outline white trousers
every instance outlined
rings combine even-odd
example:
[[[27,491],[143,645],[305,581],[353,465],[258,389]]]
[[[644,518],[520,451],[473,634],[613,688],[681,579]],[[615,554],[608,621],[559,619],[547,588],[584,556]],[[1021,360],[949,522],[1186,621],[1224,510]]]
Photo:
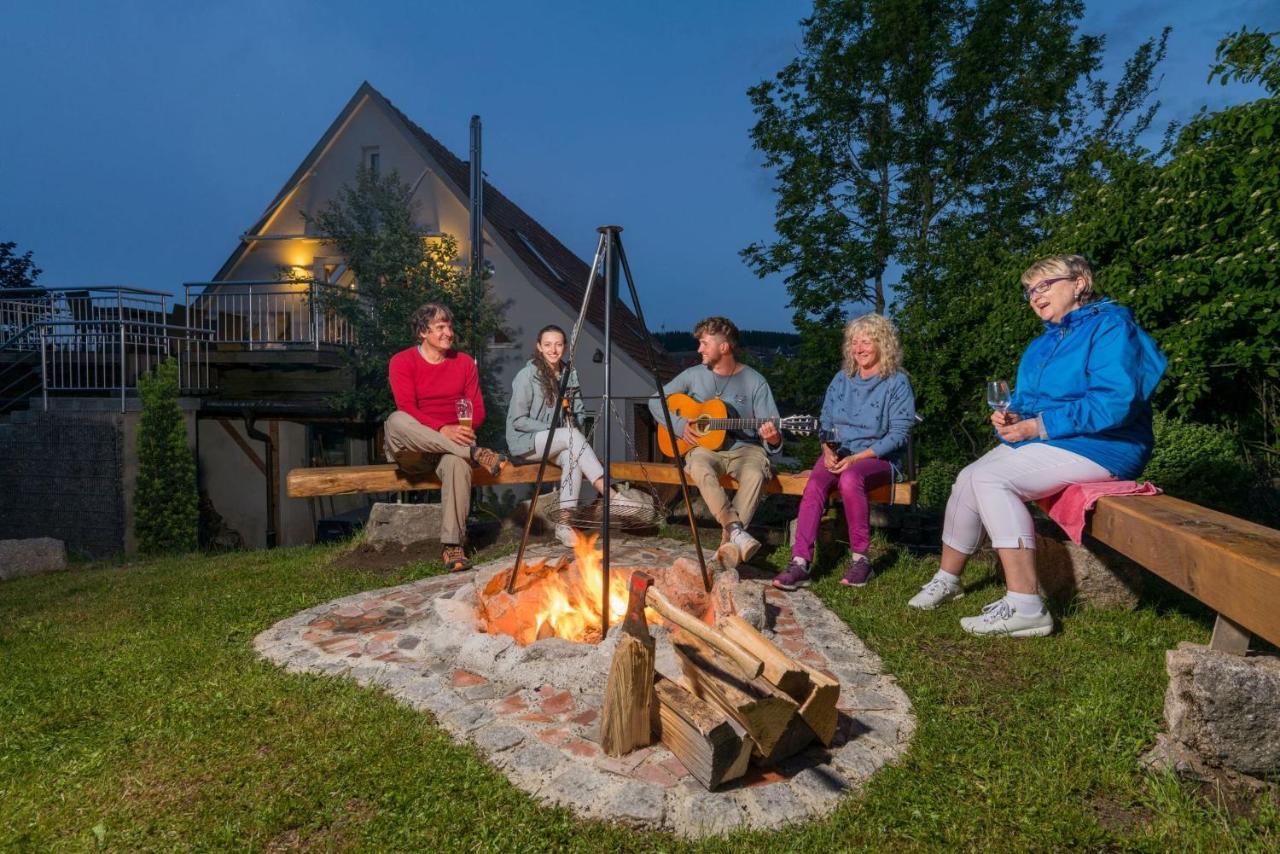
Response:
[[[1049,496],[1074,483],[1115,480],[1114,476],[1102,466],[1070,451],[1040,443],[1034,443],[1015,448],[1002,443],[962,470],[954,484],[946,507],[942,539],[946,545],[964,554],[973,554],[980,544],[984,527],[988,533],[994,548],[1035,548],[1034,524],[1026,502]]]
[[[552,437],[550,454],[561,469],[560,506],[565,509],[578,507],[582,480],[593,482],[604,475],[603,467],[583,434],[575,428],[563,427],[557,429]],[[530,457],[538,459],[543,452],[550,431],[542,431],[534,435],[534,452]]]

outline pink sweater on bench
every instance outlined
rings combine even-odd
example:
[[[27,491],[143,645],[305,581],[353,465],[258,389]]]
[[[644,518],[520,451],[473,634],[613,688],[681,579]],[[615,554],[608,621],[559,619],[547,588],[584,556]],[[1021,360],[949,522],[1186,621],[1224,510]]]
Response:
[[[1077,545],[1081,543],[1087,513],[1102,496],[1155,495],[1163,491],[1148,481],[1140,483],[1131,481],[1107,481],[1072,484],[1055,494],[1038,500],[1037,505],[1050,516]]]

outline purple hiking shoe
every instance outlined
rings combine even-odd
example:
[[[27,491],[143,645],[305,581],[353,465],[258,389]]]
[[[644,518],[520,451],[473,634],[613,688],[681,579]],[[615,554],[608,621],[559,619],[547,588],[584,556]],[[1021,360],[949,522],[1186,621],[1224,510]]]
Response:
[[[850,562],[840,583],[846,586],[861,587],[866,585],[873,575],[873,570],[867,558],[863,557]]]
[[[784,571],[773,579],[772,585],[776,588],[786,591],[792,591],[802,587],[807,587],[811,582],[810,576],[805,563],[794,558]]]

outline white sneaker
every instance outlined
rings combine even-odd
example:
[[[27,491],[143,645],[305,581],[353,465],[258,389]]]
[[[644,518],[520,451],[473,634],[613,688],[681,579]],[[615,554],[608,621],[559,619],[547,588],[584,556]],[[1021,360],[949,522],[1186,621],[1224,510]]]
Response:
[[[555,528],[555,535],[557,540],[566,547],[574,547],[576,540],[574,531],[569,525],[559,524]]]
[[[1036,615],[1024,615],[1017,613],[1010,603],[1003,598],[984,607],[980,615],[960,619],[961,627],[968,633],[976,635],[1007,635],[1013,637],[1042,637],[1051,634],[1053,629],[1053,619],[1045,607]]]
[[[959,583],[951,584],[935,577],[930,579],[914,597],[907,603],[909,607],[925,610],[932,610],[947,602],[965,597],[964,589]]]
[[[737,548],[742,562],[748,561],[757,553],[761,546],[761,543],[749,534],[744,527],[733,530],[728,541]]]
[[[627,510],[643,509],[647,503],[640,499],[634,492],[634,490],[610,489],[610,506]]]

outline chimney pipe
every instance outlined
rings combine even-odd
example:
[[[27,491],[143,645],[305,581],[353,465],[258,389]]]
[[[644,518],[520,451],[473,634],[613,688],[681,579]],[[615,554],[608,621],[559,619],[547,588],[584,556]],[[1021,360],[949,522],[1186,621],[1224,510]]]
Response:
[[[482,275],[484,258],[482,230],[483,218],[483,176],[481,158],[481,118],[477,115],[473,115],[470,120],[470,244],[470,259],[472,274],[478,277]]]

